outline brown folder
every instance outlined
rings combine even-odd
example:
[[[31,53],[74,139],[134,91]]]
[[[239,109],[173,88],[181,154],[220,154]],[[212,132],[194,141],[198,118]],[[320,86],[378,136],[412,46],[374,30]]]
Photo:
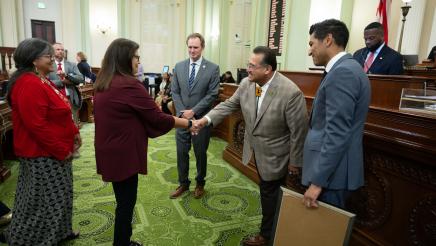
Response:
[[[347,245],[350,237],[355,216],[354,214],[319,201],[319,208],[306,208],[302,202],[303,195],[282,187],[283,194],[280,203],[279,211],[275,223],[276,230],[274,240],[274,246],[325,246],[331,246]]]

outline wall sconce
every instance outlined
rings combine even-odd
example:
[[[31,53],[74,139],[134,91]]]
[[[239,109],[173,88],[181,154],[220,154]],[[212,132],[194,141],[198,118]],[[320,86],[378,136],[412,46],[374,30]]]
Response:
[[[411,6],[407,4],[409,3],[413,0],[402,0],[405,4],[405,5],[401,7],[402,11],[402,15],[403,17],[402,22],[402,26],[400,34],[400,38],[398,48],[398,52],[401,53],[401,49],[403,36],[405,21],[406,21],[406,17],[411,7]]]
[[[170,4],[171,6],[180,7],[181,3],[180,0],[175,0]]]
[[[96,27],[103,35],[111,29],[111,26],[110,26],[106,24],[98,24]]]

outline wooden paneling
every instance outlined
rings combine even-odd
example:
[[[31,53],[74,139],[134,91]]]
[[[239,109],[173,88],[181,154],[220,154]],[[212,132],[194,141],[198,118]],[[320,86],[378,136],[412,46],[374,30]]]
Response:
[[[433,89],[436,90],[436,70],[435,68],[431,69],[429,69],[421,67],[416,67],[412,68],[407,68],[403,71],[405,75],[414,76],[426,77],[427,79],[427,86],[429,89]]]
[[[92,84],[86,84],[86,85],[79,88],[80,91],[82,96],[82,106],[80,109],[79,113],[79,117],[81,122],[87,122],[91,123],[94,122],[93,113],[93,101],[94,89]]]
[[[0,151],[0,183],[7,179],[10,175],[10,170],[4,166],[4,162],[3,164],[5,150],[9,150],[10,151],[12,147],[12,139],[11,134],[7,134],[12,128],[11,110],[10,109],[5,101],[0,101],[0,115],[2,119],[0,126],[0,146],[1,144]]]
[[[365,179],[365,186],[353,195],[348,204],[348,209],[357,214],[357,218],[350,245],[436,245],[436,119],[420,115],[400,112],[398,108],[402,88],[423,88],[425,78],[405,76],[384,76],[370,75],[372,98],[371,104],[364,131]],[[244,123],[240,112],[227,117],[229,130],[222,132],[227,132],[231,135],[224,138],[231,140],[223,153],[223,158],[253,180],[259,182],[255,166],[251,162],[247,167],[241,163]],[[283,74],[295,82],[305,94],[309,111],[321,77],[321,72],[283,72]],[[300,183],[300,179],[288,177],[287,184],[291,189],[302,192],[304,188]],[[220,95],[221,100],[231,96],[236,89],[238,85],[224,85],[223,95]]]
[[[15,48],[13,47],[0,47],[0,59],[1,63],[0,72],[0,81],[5,80],[7,80],[9,77],[9,69],[10,71],[13,67],[14,63],[13,58],[13,54],[15,50]]]

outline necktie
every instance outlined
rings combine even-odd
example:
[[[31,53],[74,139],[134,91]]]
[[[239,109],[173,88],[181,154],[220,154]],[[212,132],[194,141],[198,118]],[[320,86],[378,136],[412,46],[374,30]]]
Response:
[[[61,61],[60,63],[59,61],[57,68],[58,73],[59,71],[62,72],[63,72],[62,65]],[[64,77],[60,75],[59,78],[60,76],[62,80],[63,78]]]
[[[255,89],[256,101],[256,118],[259,110],[259,102],[262,92],[262,88],[256,85]]]
[[[194,81],[195,79],[195,65],[197,64],[193,63],[191,64],[192,68],[189,78],[188,82],[188,86],[190,90],[191,89]]]
[[[365,63],[364,64],[364,72],[367,73],[372,64],[374,60],[374,52],[370,52],[370,53]]]

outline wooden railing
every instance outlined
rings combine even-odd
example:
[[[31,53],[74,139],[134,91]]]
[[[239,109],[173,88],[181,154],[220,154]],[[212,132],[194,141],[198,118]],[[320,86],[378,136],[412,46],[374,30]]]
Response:
[[[0,47],[0,59],[1,63],[0,72],[0,81],[5,80],[9,78],[9,71],[14,67],[13,54],[15,50],[15,47]]]

